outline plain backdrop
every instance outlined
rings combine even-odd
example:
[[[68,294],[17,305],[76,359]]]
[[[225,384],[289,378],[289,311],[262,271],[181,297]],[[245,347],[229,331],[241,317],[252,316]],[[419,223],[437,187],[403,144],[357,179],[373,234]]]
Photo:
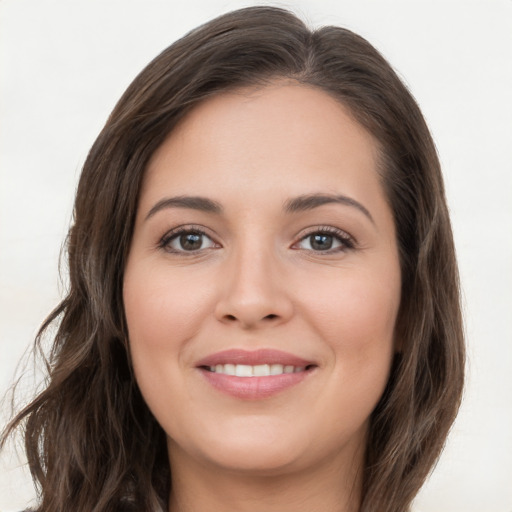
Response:
[[[415,1],[379,0],[305,0],[270,4],[291,8],[313,26],[332,24],[344,26],[362,34],[388,58],[418,100],[434,136],[443,166],[461,271],[468,349],[468,379],[463,406],[440,462],[415,503],[421,512],[512,512],[512,44],[512,0]],[[86,154],[119,96],[144,65],[182,34],[221,13],[256,2],[209,0],[166,1],[148,0],[1,0],[0,11],[0,397],[5,394],[14,377],[15,368],[42,321],[61,296],[58,273],[59,252],[69,223],[75,186]],[[26,469],[10,447],[0,458],[0,510],[21,510],[34,497]],[[4,402],[2,424],[7,417],[9,404]]]

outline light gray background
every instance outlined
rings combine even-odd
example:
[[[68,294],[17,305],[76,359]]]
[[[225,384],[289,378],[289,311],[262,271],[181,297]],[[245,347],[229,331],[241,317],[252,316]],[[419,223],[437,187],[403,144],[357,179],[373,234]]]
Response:
[[[465,401],[441,461],[415,504],[423,512],[512,512],[512,54],[512,0],[415,1],[381,0],[307,0],[275,4],[294,9],[313,25],[334,24],[345,26],[365,36],[388,58],[416,96],[433,133],[444,169],[463,283],[469,363]],[[43,319],[59,299],[58,254],[69,223],[75,184],[86,153],[120,94],[145,64],[181,35],[217,14],[256,2],[209,0],[162,1],[152,0],[2,0],[0,8],[0,395],[4,395],[13,377],[15,367]],[[5,453],[0,462],[0,511],[22,509],[32,497],[30,480],[11,450]]]

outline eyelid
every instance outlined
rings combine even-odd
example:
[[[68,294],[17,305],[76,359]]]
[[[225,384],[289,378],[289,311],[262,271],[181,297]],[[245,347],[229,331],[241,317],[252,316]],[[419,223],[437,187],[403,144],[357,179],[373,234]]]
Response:
[[[213,235],[209,233],[209,230],[203,226],[195,224],[184,224],[175,227],[169,230],[162,236],[160,238],[157,244],[157,248],[165,250],[170,253],[184,255],[194,255],[207,249],[211,249],[212,247],[201,249],[195,251],[175,250],[168,248],[169,243],[180,235],[192,232],[202,235],[211,240],[216,248],[221,247],[221,244],[218,243]]]
[[[314,234],[326,234],[336,237],[342,244],[343,248],[335,248],[334,250],[314,251],[316,253],[322,254],[320,253],[328,254],[334,252],[338,252],[353,249],[355,249],[357,245],[357,240],[346,231],[336,227],[327,225],[322,225],[318,226],[313,226],[305,229],[298,235],[298,239],[292,246],[292,248],[308,237]]]
[[[210,232],[210,230],[204,226],[196,224],[184,224],[175,227],[167,231],[159,240],[157,244],[158,248],[165,250],[171,253],[183,255],[194,255],[209,249],[223,247]],[[321,225],[317,226],[312,226],[305,229],[297,236],[297,241],[292,244],[291,248],[297,250],[312,251],[312,249],[301,249],[296,246],[308,237],[314,234],[326,234],[335,237],[341,243],[341,247],[337,247],[333,249],[328,249],[324,251],[313,251],[319,254],[329,254],[355,249],[357,244],[356,239],[346,231],[330,225]],[[215,247],[194,250],[196,251],[172,250],[167,246],[170,242],[179,236],[191,232],[200,234],[211,240]]]

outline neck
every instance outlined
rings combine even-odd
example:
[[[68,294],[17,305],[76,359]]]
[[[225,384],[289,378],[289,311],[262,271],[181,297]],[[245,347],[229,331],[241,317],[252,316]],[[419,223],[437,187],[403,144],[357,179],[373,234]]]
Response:
[[[324,461],[320,461],[316,466],[290,473],[282,471],[265,474],[253,474],[231,470],[227,470],[186,457],[181,457],[177,446],[173,446],[171,459],[172,487],[169,512],[200,512],[206,510],[210,512],[224,512],[228,509],[240,512],[307,512],[315,511],[330,512],[359,512],[361,497],[363,450],[352,451],[349,457],[336,456]]]

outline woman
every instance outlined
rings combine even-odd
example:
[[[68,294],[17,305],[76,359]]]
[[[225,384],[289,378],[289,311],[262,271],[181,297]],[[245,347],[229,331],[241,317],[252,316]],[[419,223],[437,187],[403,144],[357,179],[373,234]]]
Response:
[[[159,55],[132,83],[115,108],[89,154],[80,179],[68,241],[70,292],[42,326],[39,338],[55,323],[60,323],[50,357],[49,386],[7,426],[6,435],[24,423],[27,454],[34,479],[41,489],[40,511],[183,510],[310,510],[402,512],[407,509],[438,457],[460,401],[464,361],[457,270],[441,174],[433,142],[418,107],[390,67],[369,43],[347,30],[329,26],[313,32],[286,10],[255,6],[224,15],[188,34]]]

